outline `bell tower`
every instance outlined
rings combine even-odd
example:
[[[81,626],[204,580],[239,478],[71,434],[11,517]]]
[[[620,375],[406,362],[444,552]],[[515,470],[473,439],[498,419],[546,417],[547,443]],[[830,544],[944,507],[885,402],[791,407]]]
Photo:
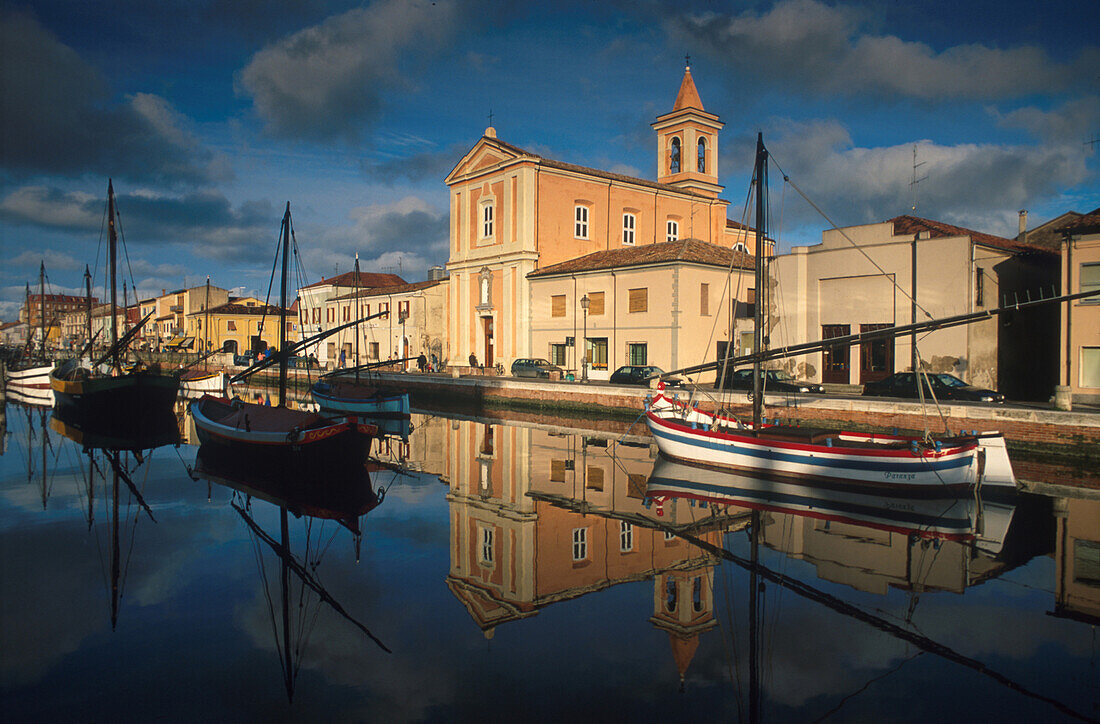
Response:
[[[672,111],[658,117],[651,125],[657,133],[657,180],[711,197],[717,197],[724,187],[718,183],[718,134],[724,125],[717,115],[705,111],[690,71],[690,57],[687,57],[682,82]]]

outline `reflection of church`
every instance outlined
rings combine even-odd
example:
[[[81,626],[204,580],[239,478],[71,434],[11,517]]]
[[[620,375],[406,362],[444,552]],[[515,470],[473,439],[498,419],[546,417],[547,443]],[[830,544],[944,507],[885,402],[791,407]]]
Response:
[[[607,451],[616,438],[605,433],[563,433],[550,427],[512,425],[499,422],[451,421],[447,445],[451,536],[451,570],[446,583],[489,639],[498,625],[536,615],[541,608],[625,583],[652,580],[653,610],[649,622],[669,634],[674,660],[682,677],[697,648],[699,635],[717,625],[714,615],[713,572],[718,559],[672,534],[651,526],[664,523],[648,505],[644,492],[653,461],[649,444],[617,445],[614,458]],[[722,527],[711,525],[709,529],[697,527],[692,532],[718,545]]]

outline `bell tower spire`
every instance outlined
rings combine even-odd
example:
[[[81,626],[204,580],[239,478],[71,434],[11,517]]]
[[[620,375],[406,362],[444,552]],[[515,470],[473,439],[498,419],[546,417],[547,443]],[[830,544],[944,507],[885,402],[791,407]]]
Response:
[[[717,180],[718,133],[724,125],[717,115],[705,110],[691,73],[690,55],[686,55],[684,74],[671,112],[661,115],[651,125],[657,133],[658,149],[657,177],[659,182],[673,184],[708,196],[717,197],[723,188]]]

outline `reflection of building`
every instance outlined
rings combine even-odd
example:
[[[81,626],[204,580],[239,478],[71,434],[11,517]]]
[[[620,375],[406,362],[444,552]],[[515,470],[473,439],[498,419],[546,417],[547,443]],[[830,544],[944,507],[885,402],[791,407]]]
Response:
[[[1055,540],[1056,590],[1055,614],[1086,621],[1095,625],[1100,624],[1100,500],[1070,499],[1057,499],[1055,504],[1056,534]]]
[[[488,638],[500,624],[536,615],[541,608],[625,583],[653,580],[653,625],[669,633],[677,666],[683,674],[698,644],[697,635],[716,625],[713,610],[712,571],[718,559],[663,529],[668,526],[650,508],[644,492],[653,457],[649,444],[621,445],[608,435],[562,432],[557,428],[453,420],[448,429],[446,471],[451,512],[451,570],[447,584]],[[694,533],[717,544],[721,529],[715,526]]]

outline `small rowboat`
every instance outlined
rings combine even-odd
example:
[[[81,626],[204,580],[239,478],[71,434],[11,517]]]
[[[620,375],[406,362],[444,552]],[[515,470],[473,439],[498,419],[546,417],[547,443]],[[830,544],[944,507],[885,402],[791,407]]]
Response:
[[[278,463],[297,473],[313,473],[361,466],[369,453],[371,439],[378,434],[377,426],[360,421],[356,416],[328,417],[317,413],[263,405],[207,395],[191,403],[190,410],[202,445],[220,446],[233,450],[237,455],[262,457],[267,465]]]
[[[180,375],[180,391],[184,398],[195,399],[207,394],[225,395],[228,389],[228,375],[224,372],[187,371]]]

